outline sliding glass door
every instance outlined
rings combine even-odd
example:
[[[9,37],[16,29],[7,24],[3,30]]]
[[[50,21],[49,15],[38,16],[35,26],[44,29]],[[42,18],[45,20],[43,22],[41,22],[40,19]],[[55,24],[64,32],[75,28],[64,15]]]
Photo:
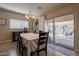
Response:
[[[59,45],[65,47],[70,48],[74,48],[74,14],[71,14],[62,16],[58,17],[53,18],[55,19],[50,19],[46,21],[45,29],[48,33],[49,31],[49,36],[51,40],[51,43]]]
[[[62,17],[57,17],[53,20],[55,20],[54,24],[56,25],[54,25],[55,33],[54,32],[55,40],[54,38],[55,42],[54,43],[62,46],[70,48],[74,48],[74,14],[69,14],[71,15],[60,16]]]

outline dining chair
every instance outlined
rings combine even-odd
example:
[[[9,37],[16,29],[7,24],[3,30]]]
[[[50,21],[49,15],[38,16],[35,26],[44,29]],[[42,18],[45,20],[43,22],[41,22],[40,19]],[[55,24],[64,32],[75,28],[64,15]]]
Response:
[[[39,53],[43,51],[45,51],[46,57],[47,55],[47,46],[48,36],[48,32],[39,32],[39,38],[37,48],[36,50],[31,52],[31,56],[33,56],[35,52],[36,53],[38,57],[40,54]]]
[[[27,52],[27,48],[23,45],[22,39],[20,35],[22,32],[19,32],[18,35],[18,42],[17,40],[19,51],[23,57],[24,51],[25,49]]]
[[[21,31],[24,33],[28,33],[28,32],[27,28],[25,28]]]

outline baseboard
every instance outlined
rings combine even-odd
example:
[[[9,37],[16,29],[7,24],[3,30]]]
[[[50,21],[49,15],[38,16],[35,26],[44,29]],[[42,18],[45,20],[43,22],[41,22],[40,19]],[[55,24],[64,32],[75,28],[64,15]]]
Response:
[[[5,41],[0,41],[0,43],[12,42],[12,40],[3,40]]]

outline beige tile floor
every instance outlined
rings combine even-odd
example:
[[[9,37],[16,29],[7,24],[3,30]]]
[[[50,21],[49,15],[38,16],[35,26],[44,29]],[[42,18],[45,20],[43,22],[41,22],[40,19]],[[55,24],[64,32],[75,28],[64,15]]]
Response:
[[[18,52],[17,52],[17,49],[16,49],[16,43],[13,43],[13,42],[5,42],[5,43],[0,43],[0,56],[19,56]],[[53,47],[54,45],[50,45],[48,46],[47,54],[48,54],[48,56],[66,56],[66,54],[65,53],[63,53],[61,51],[57,51],[57,49],[56,50],[50,47]],[[72,55],[70,50],[68,51]],[[57,47],[55,47],[56,49]],[[62,50],[62,48],[60,50]],[[68,52],[66,51],[66,53]],[[79,54],[79,53],[77,55]],[[64,51],[65,52],[65,51]],[[69,51],[70,51],[70,52]],[[75,54],[74,54],[75,55]]]

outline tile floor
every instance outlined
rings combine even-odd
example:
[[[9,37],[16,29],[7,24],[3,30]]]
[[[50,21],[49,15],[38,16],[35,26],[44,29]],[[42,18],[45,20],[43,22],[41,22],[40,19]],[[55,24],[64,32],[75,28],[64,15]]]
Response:
[[[79,53],[75,53],[74,51],[61,47],[53,44],[49,44],[47,50],[48,48],[47,53],[47,55],[50,56],[68,56],[79,55]],[[20,56],[20,53],[19,55],[18,51],[16,47],[16,43],[11,42],[8,42],[4,43],[0,43],[0,56]]]

